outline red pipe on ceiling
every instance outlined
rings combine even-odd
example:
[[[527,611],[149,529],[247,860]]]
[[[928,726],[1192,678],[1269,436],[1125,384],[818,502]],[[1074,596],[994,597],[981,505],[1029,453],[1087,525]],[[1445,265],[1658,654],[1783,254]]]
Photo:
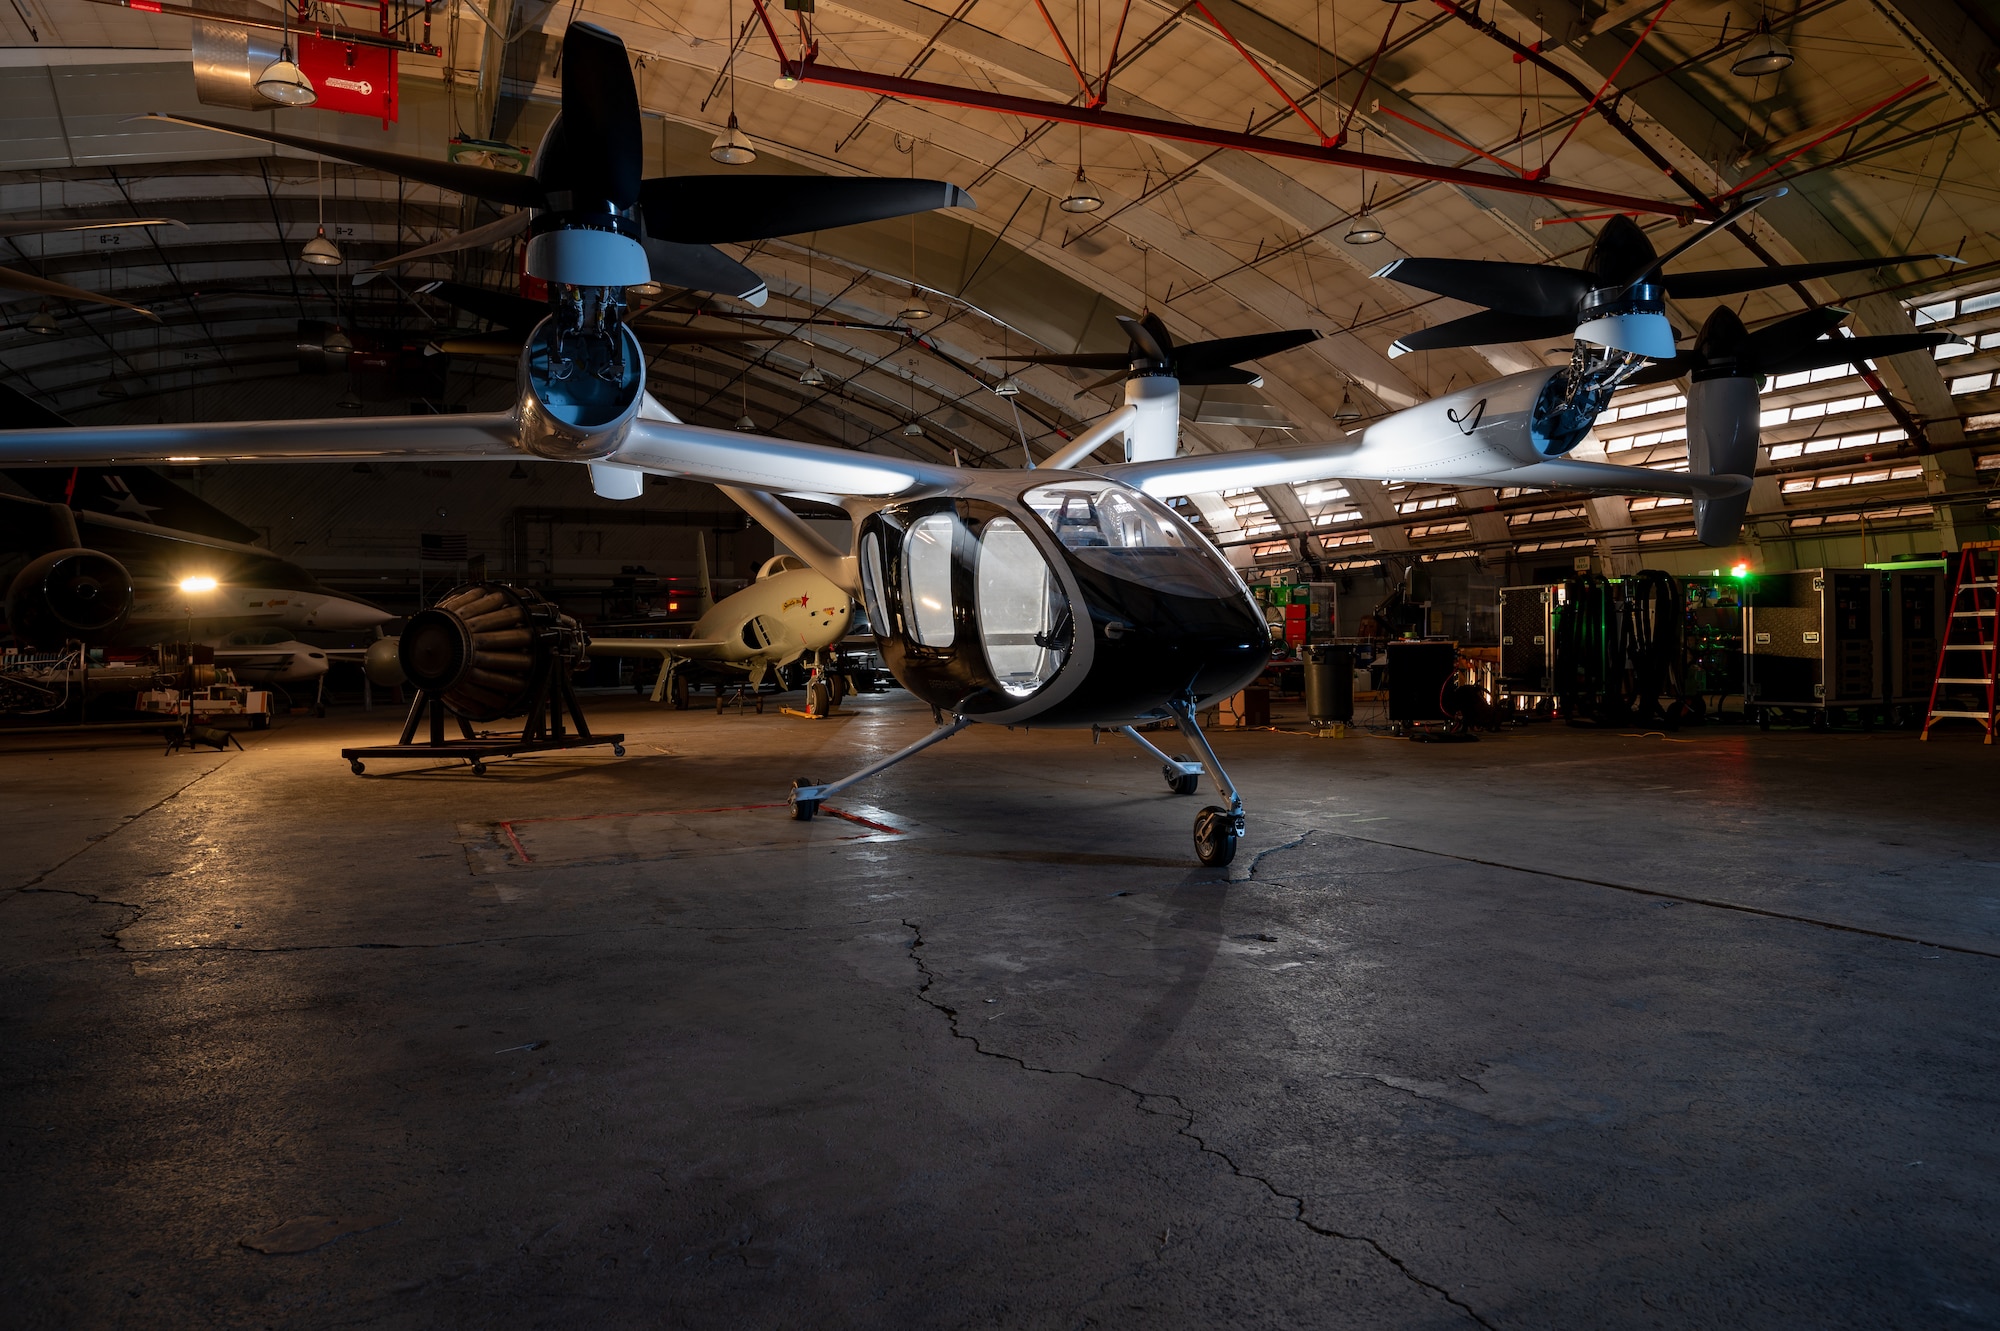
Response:
[[[784,72],[800,81],[879,94],[883,96],[989,111],[1022,118],[1073,124],[1116,132],[1376,172],[1380,174],[1561,201],[1621,211],[1670,216],[1684,223],[1697,215],[1694,206],[1398,158],[1110,111],[1102,108],[1057,103],[865,71],[783,59]]]

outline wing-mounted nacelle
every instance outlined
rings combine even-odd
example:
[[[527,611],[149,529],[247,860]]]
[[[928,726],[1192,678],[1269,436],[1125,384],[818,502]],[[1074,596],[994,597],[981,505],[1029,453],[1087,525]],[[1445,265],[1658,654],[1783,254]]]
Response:
[[[625,441],[645,397],[644,357],[635,336],[619,321],[620,306],[608,293],[592,288],[568,288],[559,296],[557,312],[537,326],[524,344],[520,364],[521,394],[517,412],[522,446],[538,456],[558,461],[590,462],[613,455]]]

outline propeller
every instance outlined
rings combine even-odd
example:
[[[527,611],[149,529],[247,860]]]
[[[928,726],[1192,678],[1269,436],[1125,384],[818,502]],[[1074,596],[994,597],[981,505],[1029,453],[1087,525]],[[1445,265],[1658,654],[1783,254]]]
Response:
[[[134,311],[155,322],[160,322],[159,316],[149,310],[121,299],[51,281],[12,269],[0,268],[0,289],[10,289],[53,298],[114,306]]]
[[[1851,312],[1836,306],[1814,308],[1750,332],[1735,313],[1725,307],[1717,307],[1706,319],[1692,348],[1637,372],[1627,382],[1633,385],[1657,384],[1690,375],[1695,382],[1730,377],[1753,378],[1863,362],[1910,351],[1927,350],[1961,339],[1939,331],[1852,337],[1832,336]]]
[[[1719,474],[1754,475],[1762,416],[1758,377],[1864,361],[1959,340],[1946,333],[1932,332],[1846,338],[1833,335],[1850,311],[1837,307],[1816,307],[1751,332],[1728,307],[1716,307],[1705,320],[1692,348],[1642,370],[1626,382],[1634,384],[1660,383],[1685,375],[1691,378],[1685,415],[1690,470],[1698,475]],[[1718,546],[1734,542],[1750,499],[1747,493],[1723,499],[1697,499],[1694,506],[1697,535],[1704,544]]]
[[[1261,383],[1261,375],[1238,367],[1239,362],[1255,360],[1317,340],[1322,334],[1315,329],[1299,329],[1206,340],[1177,346],[1159,315],[1148,312],[1140,319],[1117,316],[1130,342],[1128,351],[1045,355],[1001,356],[996,360],[1074,368],[1115,370],[1113,374],[1083,387],[1077,396],[1125,379],[1158,376],[1175,378],[1184,386],[1240,385],[1255,386]]]
[[[1374,275],[1486,308],[1482,311],[1401,337],[1389,348],[1392,358],[1413,351],[1574,336],[1662,360],[1674,355],[1662,297],[1689,299],[1709,298],[1925,259],[1958,261],[1943,254],[1909,254],[1823,263],[1665,273],[1667,263],[1744,217],[1749,211],[1785,193],[1783,189],[1747,201],[1661,255],[1636,222],[1621,214],[1607,220],[1578,269],[1500,261],[1429,258],[1398,258]]]
[[[515,356],[547,310],[543,304],[515,294],[449,281],[436,281],[417,288],[419,292],[433,296],[497,327],[493,333],[443,337],[432,342],[426,349],[428,354]],[[789,340],[793,333],[761,329],[712,329],[678,325],[631,322],[627,325],[643,346],[714,345]]]
[[[132,218],[109,220],[49,219],[26,219],[0,222],[0,239],[31,235],[135,227],[172,226],[185,230],[189,227],[185,222],[168,218]]]
[[[653,280],[761,302],[762,284],[749,270],[711,248],[715,243],[751,241],[898,217],[942,207],[975,207],[971,195],[945,181],[729,173],[643,179],[643,139],[637,94],[626,49],[617,35],[587,22],[571,22],[565,32],[561,61],[562,107],[527,175],[417,157],[193,117],[152,113],[149,118],[240,135],[367,167],[495,203],[542,214],[529,224],[540,242],[550,231],[579,229],[574,247],[548,246],[559,267],[543,275],[561,281],[566,270],[589,276],[573,285],[614,285],[602,275],[631,269],[605,260],[613,235],[642,234]],[[508,233],[492,223],[481,238],[459,237],[468,246],[490,243]],[[447,252],[456,247],[440,242],[397,261]]]

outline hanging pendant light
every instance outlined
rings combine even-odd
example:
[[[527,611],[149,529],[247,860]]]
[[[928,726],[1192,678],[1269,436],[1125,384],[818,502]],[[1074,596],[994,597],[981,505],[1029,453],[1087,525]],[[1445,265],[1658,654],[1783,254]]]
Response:
[[[265,68],[254,84],[257,92],[272,102],[291,107],[309,107],[316,103],[317,95],[313,84],[294,61],[288,46],[281,50],[281,58]]]
[[[1361,172],[1362,207],[1354,219],[1354,223],[1343,238],[1345,243],[1359,246],[1372,245],[1386,239],[1386,232],[1371,218],[1372,193],[1367,186],[1365,168]],[[1361,152],[1366,153],[1366,126],[1359,128]]]
[[[1077,172],[1069,194],[1059,203],[1061,210],[1074,214],[1093,213],[1102,207],[1103,200],[1087,179],[1084,167],[1082,126],[1078,125],[1078,138]]]
[[[821,387],[826,383],[826,377],[813,360],[809,359],[808,365],[800,375],[798,381],[803,386],[816,388]]]
[[[289,4],[284,7],[283,34],[280,58],[264,69],[254,85],[258,94],[279,105],[303,107],[313,105],[318,98],[314,86],[294,61],[289,44],[289,19],[291,10]]]
[[[740,129],[736,115],[732,112],[725,130],[714,138],[709,154],[716,162],[728,165],[746,165],[756,161],[757,154],[747,135]]]
[[[339,247],[326,236],[324,229],[324,185],[323,160],[318,164],[318,223],[316,235],[305,243],[300,254],[302,261],[315,266],[330,267],[342,264],[344,259]]]
[[[317,231],[315,237],[307,241],[302,248],[300,256],[303,262],[322,267],[340,266],[344,261],[344,256],[336,244],[326,236],[322,225]]]
[[[1365,208],[1357,217],[1354,224],[1344,237],[1345,243],[1352,245],[1371,245],[1386,239],[1386,232],[1375,223]]]
[[[730,101],[730,112],[725,130],[713,140],[710,151],[711,158],[718,163],[728,165],[746,165],[755,161],[757,154],[747,135],[740,128],[737,117],[736,94],[736,77],[734,73],[735,49],[733,45],[726,60],[725,73],[729,81]],[[730,0],[730,31],[735,33],[734,0]]]
[[[349,385],[345,393],[335,404],[337,408],[347,411],[357,411],[363,408],[363,404],[350,381]]]
[[[924,436],[925,432],[921,424],[913,420],[904,426],[901,432],[903,436],[911,438],[919,438]]]
[[[1074,214],[1093,213],[1102,207],[1103,200],[1090,183],[1080,167],[1069,192],[1059,204],[1062,211]]]
[[[910,290],[907,306],[899,312],[899,317],[906,322],[913,322],[929,319],[933,313],[923,298],[920,288],[913,283]]]
[[[1753,78],[1780,72],[1794,64],[1794,57],[1787,45],[1770,32],[1767,18],[1760,22],[1757,32],[1744,47],[1731,66],[1731,73],[1739,77]]]
[[[756,430],[756,424],[752,417],[746,412],[735,421],[734,428],[739,431],[749,432]]]
[[[27,331],[43,336],[58,336],[62,334],[62,330],[52,313],[49,304],[44,301],[36,313],[27,320],[24,326]]]
[[[1021,386],[1013,376],[1009,375],[994,385],[992,391],[997,397],[1010,398],[1018,396],[1021,391]]]

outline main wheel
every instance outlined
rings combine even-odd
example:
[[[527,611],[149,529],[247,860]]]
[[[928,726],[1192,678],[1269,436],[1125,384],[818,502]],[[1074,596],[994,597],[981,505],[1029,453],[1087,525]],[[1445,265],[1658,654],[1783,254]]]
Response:
[[[1220,867],[1228,865],[1233,859],[1237,844],[1234,816],[1229,811],[1218,806],[1207,806],[1197,817],[1194,828],[1194,839],[1197,856],[1201,864],[1207,867]]]
[[[797,793],[800,789],[815,786],[815,782],[807,778],[799,778],[794,780],[792,787],[793,793],[791,800],[792,814],[793,819],[799,821],[811,821],[818,811],[820,801],[811,799],[800,799]]]
[[[1163,765],[1163,775],[1170,791],[1177,795],[1190,795],[1196,793],[1199,783],[1199,774],[1185,772],[1178,767],[1171,765]],[[1186,756],[1177,754],[1173,757],[1178,764],[1190,761]]]
[[[811,717],[824,717],[828,715],[833,705],[832,691],[828,683],[822,678],[816,679],[807,686],[807,705],[806,710]]]
[[[669,688],[672,707],[677,710],[687,710],[690,705],[690,690],[688,681],[685,675],[677,674],[671,680]]]

